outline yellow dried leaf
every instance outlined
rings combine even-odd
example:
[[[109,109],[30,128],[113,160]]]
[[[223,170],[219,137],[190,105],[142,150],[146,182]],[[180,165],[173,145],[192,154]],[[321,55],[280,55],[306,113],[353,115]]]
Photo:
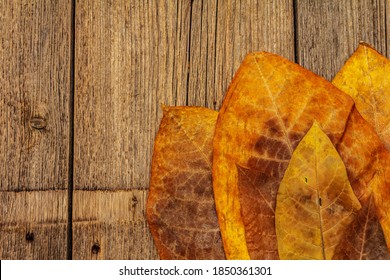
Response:
[[[276,205],[275,218],[279,257],[283,259],[332,259],[336,248],[345,231],[353,220],[361,206],[353,191],[348,179],[344,164],[332,143],[315,122],[312,127],[295,150],[293,154],[278,191]]]
[[[367,44],[361,43],[353,55],[349,58],[345,64],[335,77],[332,82],[336,86],[352,97],[360,114],[371,124],[388,150],[390,150],[390,60],[380,54],[374,49]]]

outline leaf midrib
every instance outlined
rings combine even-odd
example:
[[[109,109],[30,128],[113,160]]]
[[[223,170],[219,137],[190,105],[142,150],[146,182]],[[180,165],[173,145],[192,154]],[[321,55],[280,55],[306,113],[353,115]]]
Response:
[[[253,54],[253,58],[258,71],[259,75],[263,82],[270,99],[272,101],[272,105],[276,114],[278,120],[280,124],[288,147],[290,152],[290,155],[292,155],[293,151],[292,145],[288,136],[288,134],[287,129],[281,116],[277,105],[273,95],[269,87],[267,80],[266,80],[264,75],[258,62],[257,61],[256,56],[257,55]]]

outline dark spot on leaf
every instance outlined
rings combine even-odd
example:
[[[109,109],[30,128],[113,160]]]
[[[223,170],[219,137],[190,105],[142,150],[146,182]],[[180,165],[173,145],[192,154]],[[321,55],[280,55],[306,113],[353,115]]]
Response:
[[[303,195],[298,199],[303,203],[304,203],[308,201],[312,200],[312,196],[310,195]]]
[[[282,119],[286,128],[290,127],[290,120],[288,116],[287,114],[287,116],[283,116]]]
[[[280,140],[276,139],[268,138],[264,136],[260,136],[255,145],[255,149],[260,155],[264,155],[267,154],[267,157],[284,160],[289,159],[290,159],[291,155],[288,147],[286,143]]]
[[[328,207],[327,209],[326,207],[326,211],[327,211],[329,215],[333,215],[335,212],[333,208],[332,207]]]
[[[278,138],[283,136],[282,128],[281,127],[278,121],[272,118],[265,122],[266,129],[268,130],[269,134],[269,136]]]
[[[303,133],[291,131],[290,133],[289,131],[288,137],[290,141],[292,148],[295,149],[303,137],[304,135]]]
[[[251,157],[248,161],[247,166],[251,169],[258,170],[259,172],[267,174],[272,177],[278,178],[282,178],[284,173],[287,168],[288,164],[287,162],[282,162],[260,159],[262,158]]]

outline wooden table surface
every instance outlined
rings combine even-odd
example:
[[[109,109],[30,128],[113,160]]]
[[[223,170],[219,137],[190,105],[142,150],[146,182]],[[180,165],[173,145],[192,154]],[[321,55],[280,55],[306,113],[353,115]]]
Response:
[[[145,218],[145,206],[148,190],[153,143],[162,113],[161,105],[181,105],[204,106],[218,110],[230,81],[247,52],[263,50],[279,54],[330,80],[362,40],[370,44],[383,54],[390,56],[390,0],[357,1],[305,0],[248,1],[218,0],[166,0],[162,1],[110,0],[99,1],[91,0],[60,1],[44,0],[0,0],[0,259],[153,259],[158,258]]]

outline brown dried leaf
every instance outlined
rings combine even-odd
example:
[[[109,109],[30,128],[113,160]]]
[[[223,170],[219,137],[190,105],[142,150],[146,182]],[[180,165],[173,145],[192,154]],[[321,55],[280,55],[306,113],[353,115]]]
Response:
[[[346,230],[337,247],[336,247],[333,259],[339,260],[343,260],[347,259],[352,260],[381,260],[383,259],[390,260],[390,254],[387,248],[382,228],[377,218],[376,213],[375,204],[372,195],[366,200],[362,202],[362,208],[355,219]]]
[[[212,161],[212,140],[216,119],[219,113],[205,108],[191,107],[164,107],[164,115],[155,141],[150,188],[147,204],[147,219],[161,259],[225,259],[215,208],[213,196],[211,167]]]
[[[354,194],[348,179],[345,166],[335,148],[327,136],[323,132],[315,122],[312,127],[295,149],[278,191],[277,198],[275,216],[276,230],[278,242],[278,252],[281,259],[333,259],[335,247],[339,244],[344,232],[355,218],[358,211],[361,207],[359,202]]]
[[[275,237],[276,234],[274,225],[275,213],[275,206],[277,190],[279,185],[279,179],[271,177],[264,173],[261,173],[255,170],[245,168],[237,165],[238,179],[239,199],[241,207],[241,214],[243,222],[245,226],[245,239],[249,255],[251,259],[279,259],[277,248],[277,241]],[[258,186],[262,186],[260,189]]]

